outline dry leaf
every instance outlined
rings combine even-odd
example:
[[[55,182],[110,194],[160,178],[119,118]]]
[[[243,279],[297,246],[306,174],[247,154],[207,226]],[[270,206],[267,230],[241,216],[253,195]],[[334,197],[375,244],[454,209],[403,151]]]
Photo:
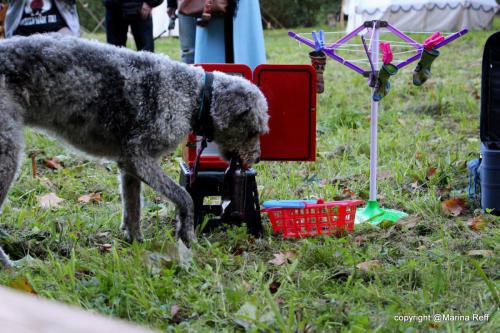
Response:
[[[41,178],[38,178],[41,184],[45,186],[46,188],[50,189],[54,189],[55,187],[55,186],[48,178],[44,177],[39,177]]]
[[[356,198],[356,194],[352,190],[348,188],[344,188],[342,192],[342,197],[345,199],[352,199]]]
[[[410,229],[415,227],[418,223],[420,220],[420,218],[414,215],[410,215],[400,218],[396,223],[396,225],[401,228],[406,228]]]
[[[458,216],[462,214],[466,209],[464,200],[460,198],[454,198],[443,201],[441,204],[442,209],[445,214],[452,216]]]
[[[37,295],[37,293],[29,282],[27,278],[23,276],[19,276],[21,277],[18,277],[10,283],[10,287],[20,291]]]
[[[179,312],[180,308],[177,304],[173,304],[171,307],[171,309],[170,313],[172,317],[175,317]]]
[[[101,194],[99,193],[90,193],[79,197],[77,200],[78,203],[82,203],[97,202],[101,202],[102,200]]]
[[[422,160],[423,156],[424,155],[420,152],[416,152],[415,157],[416,160]]]
[[[368,238],[365,236],[359,235],[354,238],[354,243],[358,246],[360,247],[361,246],[366,242]]]
[[[49,193],[49,194],[37,197],[38,203],[40,208],[44,209],[55,208],[59,207],[59,204],[63,202],[65,200],[61,198],[60,198],[54,193]]]
[[[493,251],[489,250],[472,250],[467,253],[469,256],[476,257],[493,257],[494,255]]]
[[[487,225],[487,221],[485,219],[483,215],[479,215],[469,220],[468,225],[471,230],[476,231],[484,230],[485,229]]]
[[[45,166],[50,169],[56,170],[61,168],[62,167],[59,160],[57,158],[54,158],[50,159],[46,159],[44,162]]]
[[[383,180],[389,178],[393,177],[392,176],[392,173],[389,171],[385,171],[383,172],[379,172],[377,175],[377,179],[379,180]]]
[[[274,259],[268,261],[271,263],[278,266],[288,263],[288,259],[294,258],[296,255],[295,253],[291,252],[284,252],[286,253],[279,252],[281,253],[274,254]]]
[[[433,167],[430,167],[427,172],[426,175],[426,176],[428,179],[434,176],[437,172],[437,168]]]
[[[277,292],[281,285],[281,283],[277,281],[272,281],[274,282],[271,282],[269,286],[269,291],[270,289],[271,294],[275,294]]]
[[[362,262],[356,265],[356,268],[363,271],[368,271],[380,268],[381,266],[380,261],[378,260],[372,260],[368,261]]]
[[[104,243],[106,244],[99,244],[99,250],[103,253],[108,253],[112,252],[112,245],[108,243]]]
[[[445,197],[449,195],[451,190],[450,188],[440,188],[437,190],[437,194],[441,197]]]

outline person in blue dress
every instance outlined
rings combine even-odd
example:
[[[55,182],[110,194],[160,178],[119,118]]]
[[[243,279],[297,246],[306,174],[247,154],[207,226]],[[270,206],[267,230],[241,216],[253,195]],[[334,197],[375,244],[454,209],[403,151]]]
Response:
[[[253,70],[257,66],[266,62],[264,38],[259,0],[234,0],[234,13],[228,22],[228,18],[213,16],[206,27],[197,27],[196,35],[195,62],[199,64],[206,63],[227,63],[246,64]],[[232,28],[232,33],[227,30]]]

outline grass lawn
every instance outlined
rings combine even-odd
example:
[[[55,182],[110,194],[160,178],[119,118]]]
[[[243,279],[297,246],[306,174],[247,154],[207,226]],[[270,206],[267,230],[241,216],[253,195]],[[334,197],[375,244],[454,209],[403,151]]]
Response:
[[[482,49],[490,32],[473,32],[444,48],[433,66],[433,78],[420,88],[412,86],[410,65],[393,78],[391,92],[381,103],[379,122],[379,201],[385,206],[402,210],[412,215],[404,224],[357,227],[354,233],[342,238],[328,237],[287,241],[271,233],[269,224],[263,239],[257,240],[247,235],[243,227],[199,237],[192,263],[185,267],[172,259],[174,246],[172,220],[175,214],[172,206],[149,188],[144,193],[143,226],[147,240],[142,244],[125,244],[119,231],[121,207],[116,164],[82,157],[42,134],[26,130],[26,152],[42,151],[37,155],[39,178],[31,177],[31,160],[27,156],[0,218],[0,242],[14,259],[26,258],[17,270],[0,272],[0,284],[7,285],[26,280],[39,295],[169,332],[326,332],[347,331],[358,332],[475,331],[492,332],[500,328],[499,305],[499,219],[482,215],[470,201],[452,217],[442,209],[442,201],[452,198],[466,198],[467,172],[465,164],[479,154],[479,105]],[[325,93],[318,97],[317,118],[317,158],[315,163],[262,163],[257,166],[261,200],[319,198],[336,199],[351,195],[367,200],[369,169],[369,91],[364,78],[333,61],[328,61]],[[307,50],[290,39],[284,30],[266,31],[268,63],[308,63]],[[405,323],[394,316],[431,314],[457,315],[489,314],[489,321],[430,321],[423,318]],[[178,39],[157,40],[157,50],[179,60]],[[41,209],[36,197],[55,192],[63,201],[59,208]],[[164,159],[164,171],[178,179],[178,155]],[[96,203],[76,203],[79,196],[99,192],[102,200]],[[58,157],[65,166],[54,171],[44,166],[44,159]],[[288,253],[291,257],[282,265],[270,262],[277,255]],[[479,227],[472,231],[468,224],[476,217]],[[369,270],[355,267],[368,261]]]

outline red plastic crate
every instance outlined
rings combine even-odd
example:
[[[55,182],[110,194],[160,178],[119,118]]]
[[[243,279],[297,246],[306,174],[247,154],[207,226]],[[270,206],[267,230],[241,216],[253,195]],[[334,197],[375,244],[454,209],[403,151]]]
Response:
[[[353,231],[356,208],[365,202],[361,200],[322,202],[324,200],[318,200],[316,204],[305,203],[305,208],[271,208],[263,209],[260,211],[268,213],[274,231],[281,233],[285,237],[299,238],[317,235],[329,235],[340,234],[346,231]]]

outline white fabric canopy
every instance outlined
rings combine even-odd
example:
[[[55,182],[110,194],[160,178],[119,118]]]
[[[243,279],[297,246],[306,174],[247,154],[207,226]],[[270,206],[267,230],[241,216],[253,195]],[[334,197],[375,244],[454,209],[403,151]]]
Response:
[[[377,19],[386,21],[400,30],[411,31],[457,31],[464,27],[474,30],[483,30],[489,28],[495,14],[499,7],[495,0],[416,0],[346,0],[343,6],[344,13],[348,15],[347,32],[352,30],[366,21]]]

